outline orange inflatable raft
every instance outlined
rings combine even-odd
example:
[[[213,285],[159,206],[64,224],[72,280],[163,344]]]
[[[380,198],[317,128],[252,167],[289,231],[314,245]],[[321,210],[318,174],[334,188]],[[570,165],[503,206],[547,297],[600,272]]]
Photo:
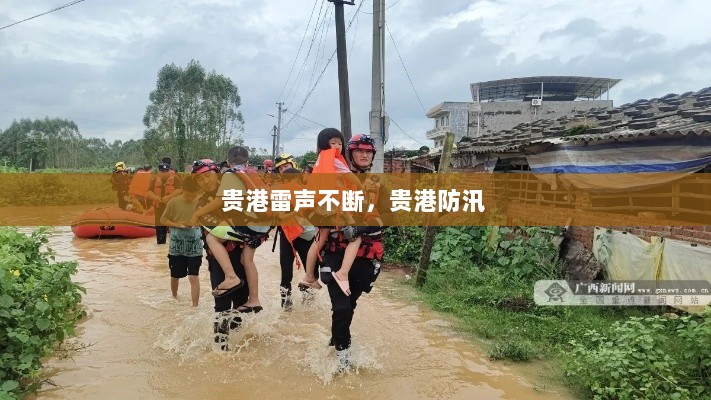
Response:
[[[121,237],[132,238],[141,238],[155,236],[155,223],[154,216],[150,215],[146,215],[124,210],[117,207],[112,207],[108,208],[101,208],[89,211],[85,213],[72,222],[71,229],[75,236],[81,238]]]

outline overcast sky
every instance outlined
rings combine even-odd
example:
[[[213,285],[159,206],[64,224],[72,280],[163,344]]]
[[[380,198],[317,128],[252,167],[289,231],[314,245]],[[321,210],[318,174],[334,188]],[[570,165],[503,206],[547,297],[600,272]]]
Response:
[[[83,135],[126,140],[143,136],[142,118],[159,69],[170,62],[184,67],[193,58],[209,70],[228,76],[239,86],[245,123],[245,140],[249,146],[271,149],[270,128],[276,124],[276,101],[283,100],[291,112],[298,109],[335,48],[333,5],[325,0],[89,0],[0,31],[0,130],[8,127],[14,118],[51,116],[76,120]],[[386,0],[388,26],[423,105],[418,100],[389,36],[386,41],[386,110],[407,135],[392,123],[387,147],[400,146],[411,148],[432,144],[424,135],[433,125],[423,111],[443,101],[471,101],[469,83],[531,75],[580,75],[623,79],[610,93],[616,105],[640,99],[711,87],[711,30],[708,26],[711,4],[706,0],[591,1],[547,0],[508,0],[486,1],[452,0]],[[356,0],[356,6],[346,6],[346,23],[353,21],[347,36],[353,133],[367,132],[370,103],[372,24],[372,0],[364,0],[359,13],[354,13],[362,0]],[[319,124],[340,127],[335,56],[299,114]],[[0,27],[65,4],[70,0],[1,0],[0,5]],[[298,155],[314,148],[319,125],[295,117],[284,130],[284,149]],[[299,81],[297,77],[315,33],[314,23],[325,18],[327,31],[318,31]],[[311,23],[292,76],[286,81],[311,15]],[[285,123],[294,116],[286,112]]]

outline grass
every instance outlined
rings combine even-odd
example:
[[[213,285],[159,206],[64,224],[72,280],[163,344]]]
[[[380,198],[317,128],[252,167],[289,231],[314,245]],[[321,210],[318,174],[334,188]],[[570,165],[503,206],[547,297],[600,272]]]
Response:
[[[421,293],[423,300],[435,310],[452,315],[460,321],[459,328],[465,332],[488,341],[491,347],[489,354],[492,359],[524,362],[536,359],[557,361],[561,350],[566,349],[570,340],[581,340],[585,332],[591,329],[604,330],[616,321],[626,320],[629,316],[644,316],[656,314],[648,308],[620,307],[594,307],[536,306],[532,300],[532,283],[528,285],[506,283],[498,269],[481,269],[461,266],[449,271],[431,270]]]

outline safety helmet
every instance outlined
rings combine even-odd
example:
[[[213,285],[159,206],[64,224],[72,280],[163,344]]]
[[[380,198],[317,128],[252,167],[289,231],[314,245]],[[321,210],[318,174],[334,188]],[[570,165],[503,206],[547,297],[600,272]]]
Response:
[[[263,162],[264,167],[267,168],[273,168],[274,166],[274,165],[273,161],[269,159],[265,159]]]
[[[115,170],[118,171],[124,171],[126,170],[126,166],[124,162],[117,162],[115,165]]]
[[[292,163],[292,167],[297,168],[297,163],[293,156],[287,153],[283,153],[276,157],[274,166],[277,168],[288,163]]]
[[[349,140],[347,145],[348,153],[349,157],[353,157],[351,155],[352,151],[356,149],[371,150],[375,156],[376,151],[375,144],[374,140],[368,135],[362,134],[356,134]]]
[[[213,160],[209,159],[198,160],[193,162],[192,170],[191,172],[196,174],[200,174],[205,173],[211,171],[219,173],[220,171],[219,165],[214,162]]]

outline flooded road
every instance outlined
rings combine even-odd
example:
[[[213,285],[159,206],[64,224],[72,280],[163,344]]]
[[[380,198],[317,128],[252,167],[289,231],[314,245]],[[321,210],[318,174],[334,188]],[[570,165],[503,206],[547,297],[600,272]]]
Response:
[[[483,351],[457,335],[444,319],[411,300],[413,289],[400,283],[401,277],[384,273],[372,293],[361,296],[353,324],[353,357],[358,370],[338,376],[333,348],[326,345],[330,336],[330,305],[327,292],[322,289],[313,304],[304,304],[296,296],[293,312],[282,312],[279,306],[279,276],[278,253],[271,253],[271,241],[257,249],[256,260],[260,275],[260,296],[265,307],[264,312],[247,317],[244,326],[230,336],[231,352],[216,350],[212,335],[212,299],[205,261],[200,271],[201,295],[199,308],[190,307],[188,280],[181,280],[178,301],[170,296],[166,246],[157,246],[154,239],[75,239],[67,226],[55,229],[49,245],[57,252],[57,260],[77,260],[80,272],[74,277],[88,290],[82,301],[89,316],[79,324],[75,344],[91,345],[63,359],[54,357],[46,361],[45,374],[56,386],[45,384],[36,397],[40,399],[196,399],[272,398],[317,399],[571,399],[570,395],[537,388],[517,370],[489,361]]]

